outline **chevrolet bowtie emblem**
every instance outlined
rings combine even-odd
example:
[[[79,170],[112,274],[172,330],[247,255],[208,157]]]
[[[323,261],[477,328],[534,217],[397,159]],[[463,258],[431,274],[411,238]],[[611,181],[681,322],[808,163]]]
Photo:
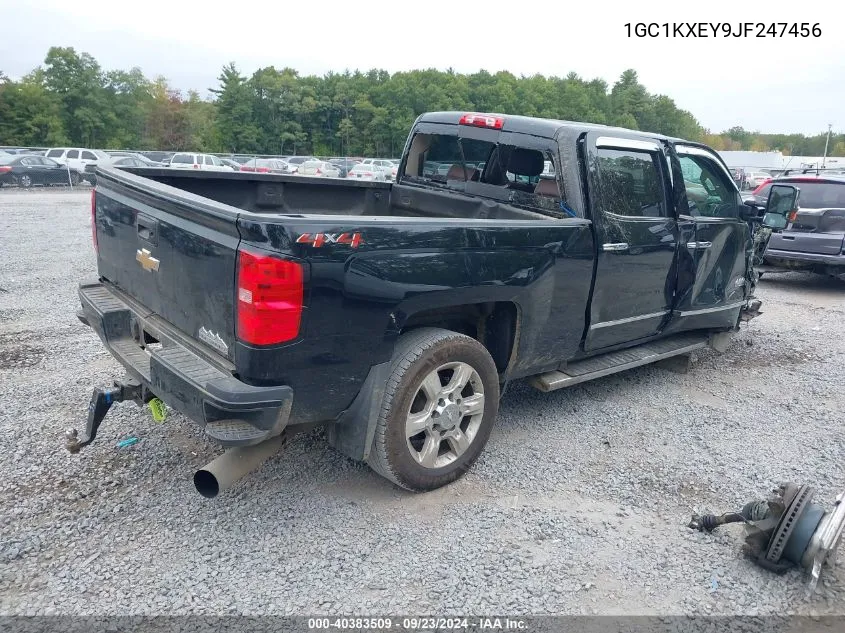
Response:
[[[146,249],[138,249],[136,253],[136,259],[144,269],[151,272],[158,271],[160,263],[160,259],[153,258],[150,251]]]

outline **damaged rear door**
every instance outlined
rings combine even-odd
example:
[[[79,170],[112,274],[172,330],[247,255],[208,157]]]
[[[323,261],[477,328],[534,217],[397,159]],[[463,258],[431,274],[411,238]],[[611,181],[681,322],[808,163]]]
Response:
[[[586,160],[589,202],[596,229],[598,249],[589,323],[584,346],[587,351],[629,342],[659,333],[669,319],[676,280],[675,265],[678,241],[678,227],[669,201],[670,181],[662,145],[647,137],[617,133],[587,133],[582,146]]]

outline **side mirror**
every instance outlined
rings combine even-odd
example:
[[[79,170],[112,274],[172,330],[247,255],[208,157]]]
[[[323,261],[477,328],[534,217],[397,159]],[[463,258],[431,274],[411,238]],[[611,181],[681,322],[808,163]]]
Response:
[[[786,227],[789,221],[793,219],[793,212],[797,211],[800,190],[793,186],[789,185],[774,184],[771,188],[766,205],[763,221],[763,225],[776,229],[781,229]]]
[[[747,222],[759,218],[759,209],[755,206],[746,202],[738,206],[738,215],[739,219]]]

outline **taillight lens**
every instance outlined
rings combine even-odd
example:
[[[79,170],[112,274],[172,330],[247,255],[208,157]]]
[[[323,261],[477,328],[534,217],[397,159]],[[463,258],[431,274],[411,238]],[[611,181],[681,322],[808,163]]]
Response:
[[[0,174],[5,173],[11,172],[12,171],[12,167],[10,166],[0,166]]]
[[[292,340],[298,336],[303,306],[303,268],[299,263],[289,260],[242,250],[238,252],[237,297],[237,336],[243,342],[256,345],[270,345]]]
[[[97,231],[96,216],[96,190],[92,188],[91,195],[91,225],[93,245],[96,253],[98,251]]]

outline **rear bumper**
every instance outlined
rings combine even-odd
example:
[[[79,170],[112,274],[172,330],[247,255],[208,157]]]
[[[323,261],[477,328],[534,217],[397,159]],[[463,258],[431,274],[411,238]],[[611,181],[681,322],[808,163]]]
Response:
[[[293,390],[288,386],[255,387],[237,380],[223,361],[214,362],[212,354],[185,340],[183,336],[168,327],[105,283],[80,284],[79,293],[82,310],[78,315],[81,321],[94,329],[112,355],[126,368],[127,372],[167,404],[205,427],[206,434],[224,446],[246,446],[256,444],[281,433],[287,424],[293,399]],[[157,339],[161,345],[142,345],[145,332]]]
[[[845,254],[832,255],[795,251],[790,251],[768,248],[764,255],[764,260],[768,263],[775,265],[779,263],[794,262],[805,263],[809,265],[815,264],[826,266],[830,266],[845,267]]]

